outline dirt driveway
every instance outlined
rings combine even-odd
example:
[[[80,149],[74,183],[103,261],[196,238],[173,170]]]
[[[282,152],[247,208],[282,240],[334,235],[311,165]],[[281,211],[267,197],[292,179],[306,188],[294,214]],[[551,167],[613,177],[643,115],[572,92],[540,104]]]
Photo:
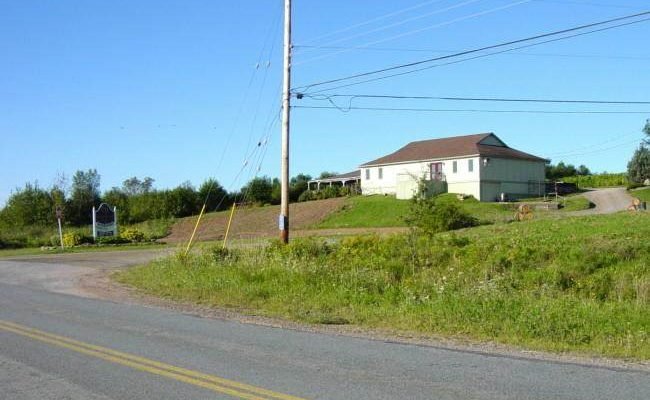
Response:
[[[596,206],[591,209],[575,212],[571,214],[577,216],[599,214],[608,214],[626,210],[632,203],[633,199],[624,187],[616,187],[614,188],[609,188],[595,189],[585,193],[584,196]]]

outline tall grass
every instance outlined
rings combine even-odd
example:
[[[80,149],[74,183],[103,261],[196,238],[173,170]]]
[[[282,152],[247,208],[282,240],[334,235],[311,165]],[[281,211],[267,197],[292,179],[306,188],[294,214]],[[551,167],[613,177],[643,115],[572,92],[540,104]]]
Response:
[[[650,242],[650,214],[619,215],[537,221],[487,226],[433,236],[398,235],[385,238],[371,236],[347,238],[339,242],[313,239],[295,241],[289,246],[273,245],[263,251],[206,251],[201,254],[168,258],[121,273],[117,279],[153,294],[222,307],[232,307],[252,313],[286,318],[313,323],[346,323],[393,330],[466,337],[556,351],[573,351],[650,360]]]

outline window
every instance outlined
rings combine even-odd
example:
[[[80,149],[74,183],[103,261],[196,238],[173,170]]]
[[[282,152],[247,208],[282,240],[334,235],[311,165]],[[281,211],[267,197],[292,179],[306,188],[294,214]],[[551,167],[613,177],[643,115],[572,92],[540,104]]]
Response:
[[[457,161],[453,161],[452,167],[453,173],[457,173],[457,169],[458,169],[457,165]]]
[[[370,179],[370,169],[366,169],[365,172],[365,179],[368,180]]]
[[[382,179],[383,177],[383,170],[380,166],[380,168],[378,168],[378,179]]]
[[[473,172],[474,162],[474,160],[473,159],[469,159],[468,162],[468,170],[469,172]]]

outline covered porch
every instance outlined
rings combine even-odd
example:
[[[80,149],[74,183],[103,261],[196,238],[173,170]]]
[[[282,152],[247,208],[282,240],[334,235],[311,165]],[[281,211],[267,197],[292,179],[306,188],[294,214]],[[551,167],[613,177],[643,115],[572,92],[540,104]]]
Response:
[[[348,173],[336,175],[331,177],[319,179],[315,179],[308,181],[308,190],[320,190],[325,187],[330,187],[335,186],[346,187],[359,188],[361,181],[361,171],[359,170],[348,172]]]

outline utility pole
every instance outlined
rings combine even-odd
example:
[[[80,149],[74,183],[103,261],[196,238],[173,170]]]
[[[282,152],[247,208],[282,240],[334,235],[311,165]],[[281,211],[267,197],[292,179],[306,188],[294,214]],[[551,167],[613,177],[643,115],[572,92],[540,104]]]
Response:
[[[281,206],[279,220],[280,238],[283,243],[288,243],[289,239],[289,144],[290,122],[290,102],[291,54],[291,0],[284,0],[284,57],[283,80],[282,111],[282,144],[281,167]]]

